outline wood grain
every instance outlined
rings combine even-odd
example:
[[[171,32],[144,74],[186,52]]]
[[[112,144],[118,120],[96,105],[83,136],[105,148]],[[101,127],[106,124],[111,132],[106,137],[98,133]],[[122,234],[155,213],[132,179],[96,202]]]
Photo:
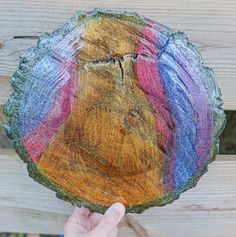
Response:
[[[10,77],[19,63],[19,56],[28,48],[35,45],[38,36],[45,32],[49,32],[61,26],[77,9],[90,10],[96,7],[101,7],[133,11],[166,25],[176,30],[184,31],[192,42],[200,49],[206,65],[214,69],[216,78],[222,90],[225,110],[236,110],[236,10],[236,2],[231,0],[203,0],[193,1],[185,0],[179,1],[153,0],[141,1],[135,0],[131,1],[123,0],[118,1],[106,0],[99,1],[91,0],[84,1],[80,0],[44,0],[40,1],[24,0],[0,0],[0,105],[4,104],[11,90],[9,83]],[[171,204],[164,207],[157,207],[149,209],[141,215],[130,215],[146,228],[151,236],[164,237],[190,237],[201,237],[206,235],[210,237],[235,237],[236,229],[236,156],[218,156],[217,161],[211,164],[208,173],[203,176],[195,188],[181,195],[180,199]],[[72,210],[72,206],[56,198],[53,192],[34,182],[27,176],[26,167],[13,150],[1,149],[0,155],[0,231],[46,233],[61,233],[64,224],[69,214]],[[133,230],[129,229],[125,221],[120,225],[119,236],[137,236]]]
[[[132,218],[140,224],[146,229],[150,236],[181,237],[190,237],[188,236],[200,237],[205,236],[206,232],[208,237],[235,237],[236,229],[236,156],[230,155],[218,156],[217,160],[209,166],[209,171],[201,179],[195,188],[182,194],[178,200],[171,204],[164,207],[157,207],[148,209],[142,215],[134,214],[128,214],[126,218]],[[28,177],[25,165],[19,158],[13,150],[5,149],[1,149],[0,152],[0,211],[0,231],[7,231],[38,233],[49,233],[53,234],[62,233],[64,224],[68,216],[71,212],[73,208],[71,204],[62,201],[56,198],[53,192],[38,184]],[[134,230],[128,229],[129,223],[124,219],[120,226],[119,236],[138,236]]]
[[[162,0],[156,1],[149,0],[144,2],[135,0],[133,1],[94,1],[89,0],[85,2],[72,0],[68,3],[63,0],[56,1],[54,0],[36,2],[28,0],[23,1],[15,0],[1,0],[0,3],[0,98],[0,105],[5,102],[10,92],[10,88],[7,82],[18,64],[20,55],[28,48],[35,45],[38,36],[45,32],[49,32],[62,26],[64,22],[73,15],[76,10],[90,10],[96,7],[118,9],[136,12],[170,27],[176,30],[184,31],[192,42],[200,49],[206,65],[214,69],[216,78],[222,90],[224,103],[225,101],[224,109],[231,110],[236,109],[236,93],[234,93],[236,88],[236,23],[236,2],[228,0],[226,1],[221,0],[213,1],[200,0],[195,2],[191,1],[166,1]]]
[[[224,78],[221,79],[217,78],[216,79],[220,87],[222,94],[222,99],[224,103],[223,105],[223,109],[226,110],[235,110],[236,108],[236,92],[235,94],[236,86],[236,80]],[[10,77],[4,76],[0,77],[0,105],[2,105],[6,103],[8,97],[11,93],[12,92],[10,84]]]
[[[0,148],[12,148],[12,142],[7,136],[5,130],[3,126],[3,124],[5,124],[7,120],[6,116],[4,115],[2,109],[3,109],[1,105],[0,106]]]
[[[162,134],[156,138],[155,127],[155,119],[151,112],[144,93],[135,83],[135,76],[132,72],[132,60],[130,57],[121,63],[124,71],[126,97],[122,97],[121,87],[119,83],[120,73],[119,63],[106,63],[102,65],[90,65],[86,71],[81,72],[80,92],[78,95],[78,99],[70,115],[51,143],[39,159],[38,166],[52,181],[69,192],[74,197],[99,205],[104,205],[108,206],[117,201],[121,201],[126,205],[130,205],[141,204],[162,196],[165,191],[161,179],[163,163],[162,156],[162,151],[158,148],[156,139],[160,139],[165,136]],[[89,183],[89,187],[78,190],[75,185],[84,186],[85,183]],[[102,91],[103,93],[93,93],[97,91]],[[141,159],[146,159],[145,162]]]

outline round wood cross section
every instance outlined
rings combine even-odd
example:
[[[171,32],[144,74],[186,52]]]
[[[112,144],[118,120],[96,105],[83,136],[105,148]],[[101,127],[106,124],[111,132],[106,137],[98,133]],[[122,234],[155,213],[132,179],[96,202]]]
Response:
[[[9,117],[9,121],[5,126],[8,135],[14,142],[14,147],[22,159],[27,162],[30,176],[47,187],[56,191],[57,196],[79,206],[88,207],[95,211],[104,212],[113,202],[120,201],[125,205],[128,212],[141,212],[150,206],[163,205],[175,200],[182,192],[194,186],[200,177],[207,169],[207,164],[213,161],[218,151],[219,136],[225,125],[225,116],[221,106],[220,92],[213,79],[212,70],[203,66],[200,55],[183,33],[176,33],[162,25],[137,14],[96,9],[90,12],[78,12],[61,29],[41,36],[36,47],[30,48],[20,57],[20,64],[11,80],[13,92],[3,109]]]

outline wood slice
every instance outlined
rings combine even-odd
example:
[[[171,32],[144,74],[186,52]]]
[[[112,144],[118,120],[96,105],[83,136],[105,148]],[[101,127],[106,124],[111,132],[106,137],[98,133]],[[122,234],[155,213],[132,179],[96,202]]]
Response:
[[[11,80],[13,92],[4,107],[4,112],[10,119],[5,126],[8,136],[14,141],[14,147],[20,156],[28,165],[29,175],[38,182],[55,191],[58,197],[80,206],[89,207],[92,211],[103,212],[114,202],[121,201],[126,207],[128,212],[141,212],[151,206],[164,205],[178,198],[179,194],[195,185],[199,178],[207,169],[207,164],[213,161],[218,152],[219,136],[225,125],[225,116],[223,111],[220,91],[213,78],[212,70],[203,66],[200,54],[188,41],[183,33],[176,33],[160,24],[133,13],[97,9],[91,12],[78,12],[60,29],[41,36],[36,47],[30,48],[20,57],[20,64]]]

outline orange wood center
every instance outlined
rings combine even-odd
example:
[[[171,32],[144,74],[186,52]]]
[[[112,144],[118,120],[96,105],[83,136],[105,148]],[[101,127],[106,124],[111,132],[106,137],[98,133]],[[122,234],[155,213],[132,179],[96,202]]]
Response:
[[[94,40],[101,46],[97,54],[99,59],[106,58],[108,47],[111,54],[122,55],[135,52],[138,33],[135,37],[134,29],[117,22],[108,23],[98,21],[88,26],[79,59],[81,63],[78,67],[78,75],[80,86],[77,96],[77,101],[71,113],[42,156],[38,164],[38,168],[55,183],[59,185],[70,194],[82,200],[88,201],[98,205],[109,205],[116,201],[120,201],[127,205],[141,204],[155,199],[163,195],[164,187],[162,179],[163,175],[163,153],[158,147],[158,140],[162,140],[156,132],[156,124],[152,109],[144,93],[139,87],[134,70],[135,59],[130,55],[111,61],[93,63],[91,57],[93,51],[100,47],[95,47]],[[132,38],[128,38],[131,33]]]

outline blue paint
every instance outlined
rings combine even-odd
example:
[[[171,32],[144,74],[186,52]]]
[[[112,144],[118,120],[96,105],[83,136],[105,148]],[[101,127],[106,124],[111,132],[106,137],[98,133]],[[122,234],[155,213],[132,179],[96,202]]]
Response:
[[[63,86],[67,80],[63,80],[69,77],[67,72],[61,61],[51,54],[49,53],[42,58],[36,65],[32,70],[32,74],[26,83],[25,89],[25,93],[24,97],[20,103],[19,116],[19,127],[20,135],[23,137],[27,135],[33,131],[44,119],[50,112],[54,104],[57,93],[59,87]]]
[[[186,37],[183,33],[178,33],[171,37],[170,42],[165,48],[165,52],[171,57],[172,63],[177,62],[178,68],[178,74],[181,78],[182,81],[189,91],[188,96],[194,106],[195,114],[195,121],[197,133],[196,137],[195,148],[197,152],[198,157],[198,161],[196,163],[198,171],[202,170],[207,160],[212,146],[213,136],[213,117],[211,101],[208,96],[207,91],[204,85],[204,80],[206,83],[209,79],[205,76],[205,70],[201,70],[202,61],[195,48],[193,48],[190,43],[188,45]]]
[[[157,60],[161,78],[166,95],[168,99],[169,105],[174,122],[176,126],[176,131],[174,131],[176,136],[177,142],[176,150],[174,160],[174,166],[173,174],[174,190],[176,192],[184,186],[189,179],[194,173],[196,169],[196,162],[198,158],[195,148],[196,136],[196,125],[194,119],[194,110],[189,100],[188,91],[186,87],[178,76],[178,69],[179,65],[166,53],[162,52],[161,56],[159,56]]]

